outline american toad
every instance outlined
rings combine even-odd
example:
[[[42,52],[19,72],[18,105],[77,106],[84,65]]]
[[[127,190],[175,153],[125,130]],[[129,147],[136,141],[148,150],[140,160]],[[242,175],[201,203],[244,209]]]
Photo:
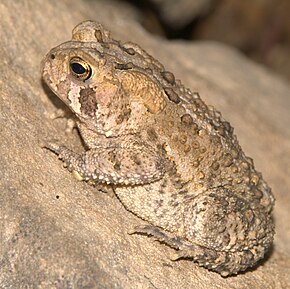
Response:
[[[43,62],[43,77],[50,88],[71,110],[77,118],[77,126],[88,149],[79,155],[65,146],[49,142],[46,147],[53,151],[67,164],[69,169],[75,172],[83,179],[111,186],[125,207],[142,219],[148,221],[148,225],[136,228],[137,232],[153,236],[176,250],[177,258],[190,257],[200,265],[226,276],[237,273],[254,265],[261,259],[272,244],[274,232],[274,227],[271,215],[274,203],[274,198],[270,189],[259,172],[255,170],[252,160],[244,154],[229,123],[224,120],[219,112],[205,104],[197,93],[193,93],[188,89],[157,61],[136,44],[119,42],[111,38],[109,32],[100,25],[92,21],[85,21],[76,26],[73,31],[72,40],[59,45],[48,53]]]

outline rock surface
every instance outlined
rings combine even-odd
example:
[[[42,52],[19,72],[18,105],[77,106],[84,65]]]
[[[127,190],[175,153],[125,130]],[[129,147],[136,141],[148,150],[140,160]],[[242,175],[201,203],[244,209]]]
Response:
[[[1,131],[0,146],[0,288],[246,288],[290,288],[290,178],[290,142],[289,111],[290,107],[289,86],[269,71],[251,62],[230,48],[213,43],[203,42],[196,43],[170,42],[149,36],[137,23],[138,14],[131,8],[119,2],[103,1],[71,1],[67,0],[31,1],[20,0],[16,1],[6,1],[0,4],[1,65],[0,82],[0,127]],[[238,276],[226,279],[187,260],[170,261],[171,249],[146,237],[126,233],[135,225],[143,222],[126,210],[116,198],[103,193],[86,183],[76,181],[54,156],[40,147],[40,143],[51,138],[62,139],[74,146],[82,146],[76,130],[73,134],[65,134],[66,121],[62,119],[51,120],[50,116],[55,110],[64,106],[43,85],[40,79],[40,61],[50,48],[70,38],[72,28],[84,19],[92,19],[103,23],[113,34],[116,39],[136,41],[158,59],[191,89],[198,91],[208,104],[215,105],[232,124],[243,148],[249,156],[254,158],[257,169],[261,171],[272,188],[277,200],[274,213],[276,225],[276,235],[273,250],[259,267]]]

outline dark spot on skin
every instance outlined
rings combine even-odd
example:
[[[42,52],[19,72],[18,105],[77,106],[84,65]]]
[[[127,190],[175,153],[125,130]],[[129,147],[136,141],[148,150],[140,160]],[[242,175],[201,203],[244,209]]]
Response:
[[[120,171],[121,167],[121,165],[120,161],[117,160],[114,165],[114,169],[118,171]]]
[[[55,59],[55,55],[53,54],[51,54],[50,57],[52,60]]]
[[[129,119],[129,118],[131,114],[131,110],[128,106],[128,108],[125,108],[123,112],[124,118],[125,119]]]
[[[179,141],[181,144],[185,144],[187,141],[187,136],[183,134],[184,135],[180,135],[179,137]]]
[[[181,116],[181,119],[182,123],[189,126],[193,124],[193,119],[189,114],[185,114]]]
[[[224,121],[222,123],[226,131],[230,134],[234,133],[233,132],[233,129],[229,123],[230,122]]]
[[[212,163],[211,168],[216,171],[217,170],[218,170],[220,166],[218,162],[216,162],[216,161]]]
[[[141,161],[138,155],[132,155],[132,157],[131,158],[136,165],[141,165],[142,162]]]
[[[167,71],[162,71],[164,72],[161,72],[162,77],[169,83],[172,85],[176,84],[175,83],[175,78],[173,74],[171,72]]]
[[[220,126],[220,127],[217,128],[216,130],[217,130],[219,135],[225,137],[225,132],[224,128]]]
[[[97,103],[95,95],[95,92],[93,88],[86,88],[80,90],[80,96],[79,101],[81,105],[81,112],[92,117],[95,116],[95,113],[97,109]]]
[[[224,166],[227,167],[231,166],[233,162],[233,158],[231,154],[230,153],[226,153],[224,157]]]
[[[166,217],[169,211],[169,209],[165,209],[162,211],[162,215],[161,213],[159,217],[162,218]]]
[[[157,141],[158,137],[156,132],[153,128],[149,128],[147,131],[147,132],[149,139],[149,140],[153,141]]]
[[[245,202],[239,198],[237,198],[231,202],[231,204],[233,207],[233,211],[235,212],[239,212],[243,211],[243,210],[245,206]],[[225,201],[223,205],[223,207],[227,207],[225,205],[229,203]]]
[[[133,63],[131,62],[127,63],[117,63],[115,64],[115,68],[121,70],[128,70],[133,68]]]
[[[180,204],[179,203],[173,200],[168,203],[171,207],[176,207]]]
[[[118,161],[116,153],[113,149],[113,151],[109,151],[108,153],[110,162],[115,163],[119,162],[119,159]]]
[[[161,184],[161,187],[164,188],[167,186],[167,181],[165,178]]]
[[[192,146],[194,149],[198,149],[200,146],[199,142],[196,140],[192,142]]]
[[[220,233],[221,233],[225,232],[226,228],[226,226],[221,224],[220,224],[218,228],[217,227],[217,232]]]
[[[124,48],[125,52],[129,54],[130,55],[135,55],[136,52],[135,51],[133,48]]]
[[[158,208],[161,207],[162,207],[164,200],[160,199],[162,200],[156,200],[156,204]]]
[[[98,42],[102,43],[103,41],[102,32],[99,30],[95,30],[95,37]]]
[[[128,120],[131,114],[131,109],[129,108],[125,108],[122,110],[122,114],[118,115],[116,119],[116,123],[119,124],[121,124],[123,121]]]
[[[178,194],[183,195],[189,192],[186,190],[182,190],[178,192]]]
[[[171,161],[167,171],[168,175],[172,177],[172,176],[176,176],[177,173],[176,164],[174,161]]]
[[[176,179],[174,183],[174,187],[178,190],[180,190],[184,187],[184,183],[180,181],[182,180],[178,179],[180,178]]]
[[[231,237],[230,239],[230,234],[228,233],[224,233],[223,236],[223,241],[224,245],[228,245],[230,243]],[[224,229],[225,230],[224,228],[219,228],[220,230]]]
[[[177,104],[180,103],[181,100],[177,94],[177,93],[174,92],[173,89],[169,88],[164,88],[164,90],[170,101],[171,101]]]
[[[200,152],[202,154],[206,152],[207,151],[206,147],[201,147]]]
[[[117,116],[116,121],[117,124],[121,124],[123,122],[124,118],[123,114],[121,114]]]
[[[184,195],[183,199],[190,200],[194,199],[195,197],[193,195],[187,194],[185,195]]]

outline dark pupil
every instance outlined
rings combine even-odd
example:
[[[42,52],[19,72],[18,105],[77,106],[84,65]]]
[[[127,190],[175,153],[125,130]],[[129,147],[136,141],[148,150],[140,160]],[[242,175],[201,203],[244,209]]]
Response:
[[[77,63],[71,63],[71,68],[73,72],[80,75],[85,73],[86,71],[86,69],[81,64]]]

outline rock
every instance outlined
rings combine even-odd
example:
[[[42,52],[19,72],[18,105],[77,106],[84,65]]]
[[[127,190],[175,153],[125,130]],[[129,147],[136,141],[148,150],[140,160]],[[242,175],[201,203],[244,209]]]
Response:
[[[0,125],[1,131],[0,152],[0,288],[246,288],[289,288],[290,252],[290,193],[289,165],[290,161],[289,86],[272,73],[249,61],[234,50],[214,43],[202,42],[197,43],[171,42],[155,38],[146,33],[138,24],[138,13],[128,6],[123,6],[122,2],[102,1],[71,1],[67,0],[31,1],[20,0],[0,3],[1,64]],[[226,279],[187,260],[170,261],[172,249],[145,236],[128,234],[131,228],[144,222],[126,210],[116,198],[99,191],[87,183],[77,181],[52,154],[41,148],[40,143],[52,138],[65,139],[66,143],[80,148],[81,144],[77,132],[65,134],[66,121],[62,119],[51,120],[50,116],[55,110],[64,106],[43,85],[40,79],[40,61],[50,48],[70,38],[72,28],[83,19],[92,19],[103,23],[117,39],[136,42],[146,49],[188,86],[199,92],[208,104],[215,105],[232,124],[243,148],[255,161],[256,167],[261,171],[272,188],[277,200],[274,213],[277,231],[273,250],[260,266],[236,277]]]

